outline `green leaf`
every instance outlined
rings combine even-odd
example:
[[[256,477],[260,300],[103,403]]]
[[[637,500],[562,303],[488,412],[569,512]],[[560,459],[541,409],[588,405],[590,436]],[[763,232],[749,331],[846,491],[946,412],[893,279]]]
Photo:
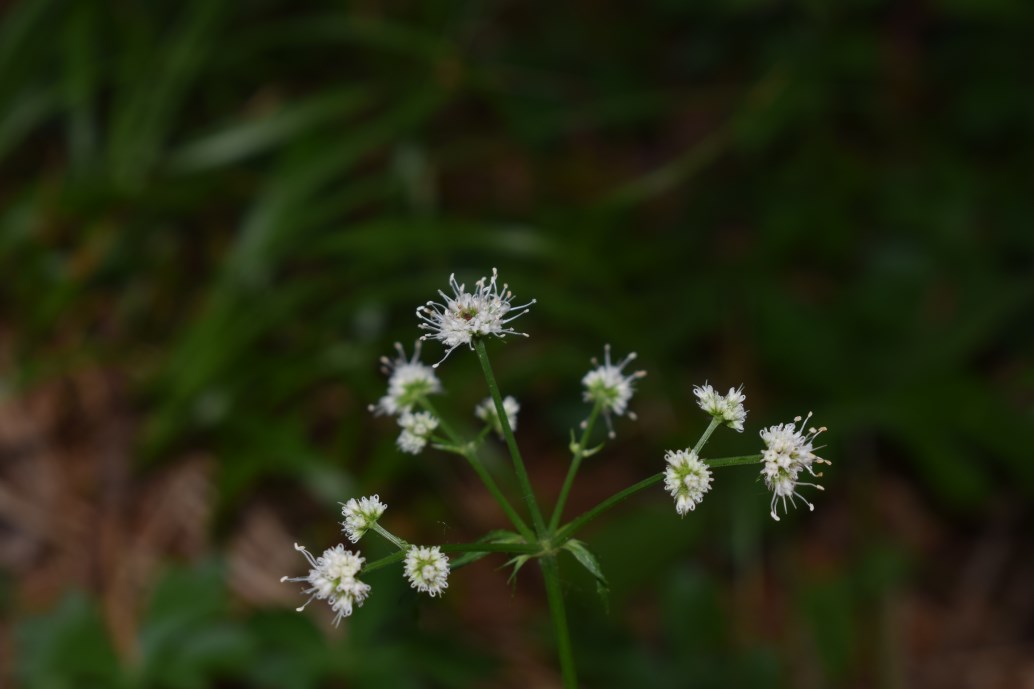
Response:
[[[564,544],[563,548],[572,554],[577,561],[593,576],[596,582],[597,592],[605,606],[608,604],[609,585],[596,557],[586,546],[583,542],[575,539],[571,539]]]
[[[254,656],[252,642],[241,627],[233,624],[228,614],[228,602],[221,568],[212,563],[192,569],[169,569],[152,597],[140,637],[141,660],[139,681],[146,686],[159,686],[177,689],[212,686],[214,678],[235,675],[250,665]]]
[[[118,662],[103,622],[93,602],[77,592],[66,596],[52,612],[26,621],[17,628],[17,643],[14,658],[16,675],[21,677],[26,686],[62,688],[104,686],[113,687],[124,686],[120,678]]]
[[[533,557],[529,555],[518,555],[505,563],[503,567],[513,565],[513,570],[508,579],[508,583],[514,584],[516,579],[517,574],[522,567]]]

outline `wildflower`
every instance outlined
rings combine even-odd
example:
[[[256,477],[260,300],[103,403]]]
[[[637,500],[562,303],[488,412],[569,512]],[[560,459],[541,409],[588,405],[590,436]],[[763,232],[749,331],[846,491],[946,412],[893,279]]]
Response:
[[[499,417],[491,396],[482,401],[475,409],[475,415],[487,424],[498,434],[502,436],[503,432]],[[520,405],[513,396],[506,396],[503,400],[503,406],[511,432],[517,430],[517,415],[520,409]]]
[[[415,344],[412,358],[407,359],[401,343],[394,343],[398,356],[394,361],[385,357],[381,358],[383,372],[389,376],[388,391],[375,405],[370,405],[369,409],[376,414],[396,415],[402,412],[408,412],[424,396],[442,392],[442,386],[432,367],[421,364],[419,360],[422,343],[418,339]]]
[[[412,587],[433,597],[441,594],[448,586],[447,579],[450,571],[448,558],[440,552],[439,547],[412,546],[407,552],[404,563],[404,572]]]
[[[710,469],[692,450],[666,451],[665,458],[668,464],[665,471],[665,487],[675,500],[677,513],[683,517],[687,511],[694,510],[696,505],[702,501],[704,494],[709,491],[712,479]]]
[[[336,614],[333,624],[338,625],[341,619],[352,614],[354,605],[361,607],[372,588],[356,578],[365,560],[357,554],[344,549],[344,545],[338,545],[325,551],[320,557],[316,558],[303,546],[295,545],[295,549],[303,554],[311,567],[308,575],[304,577],[282,577],[281,582],[303,582],[309,584],[309,588],[303,589],[303,593],[309,594],[309,599],[297,609],[300,613],[313,599],[326,600]]]
[[[801,416],[794,417],[794,423],[786,423],[772,426],[761,431],[760,435],[766,446],[762,453],[764,465],[761,472],[767,487],[773,492],[770,510],[772,518],[779,521],[776,511],[777,501],[781,501],[785,513],[787,512],[786,499],[790,498],[791,504],[795,504],[795,498],[799,498],[813,511],[815,506],[796,491],[799,486],[809,486],[824,491],[821,485],[800,481],[799,477],[803,470],[813,477],[821,477],[822,473],[816,473],[812,466],[816,464],[830,464],[829,461],[817,456],[814,452],[813,441],[819,434],[825,431],[825,427],[807,429],[807,433],[802,432],[811,416],[811,412],[802,420]],[[801,422],[800,428],[795,427],[797,422]]]
[[[647,375],[645,371],[638,371],[625,376],[622,371],[627,364],[636,358],[636,353],[632,352],[616,365],[611,364],[609,343],[605,348],[605,358],[603,366],[593,357],[592,362],[595,367],[583,377],[582,383],[585,388],[583,395],[584,401],[600,405],[610,431],[610,437],[614,436],[610,415],[623,416],[626,412],[628,403],[634,391],[632,382]],[[635,419],[635,413],[627,412],[630,418]]]
[[[512,306],[513,294],[505,283],[500,286],[497,282],[497,271],[494,267],[491,278],[483,277],[477,281],[473,292],[467,292],[464,285],[457,282],[454,273],[450,277],[449,283],[453,291],[453,297],[440,290],[444,303],[429,301],[415,311],[421,322],[419,327],[431,332],[422,336],[421,340],[433,339],[440,340],[447,350],[442,360],[433,365],[436,367],[449,356],[454,349],[465,344],[473,350],[473,338],[491,335],[502,338],[506,335],[527,335],[504,326],[529,311],[535,299],[521,306]]]
[[[727,426],[739,432],[743,432],[743,424],[746,418],[747,412],[744,407],[745,396],[742,392],[742,386],[738,389],[730,388],[728,394],[724,396],[718,393],[710,385],[706,384],[702,387],[694,386],[694,393],[698,399],[698,404],[702,410],[710,414],[715,418],[725,422]]]
[[[404,452],[412,454],[418,454],[424,449],[430,436],[439,424],[438,419],[429,412],[405,412],[399,417],[398,424],[403,429],[397,440],[398,447]]]
[[[387,506],[380,500],[378,494],[370,497],[363,497],[358,500],[354,498],[343,504],[342,511],[345,520],[342,524],[351,542],[355,543],[359,541],[366,532],[375,524],[385,511]]]

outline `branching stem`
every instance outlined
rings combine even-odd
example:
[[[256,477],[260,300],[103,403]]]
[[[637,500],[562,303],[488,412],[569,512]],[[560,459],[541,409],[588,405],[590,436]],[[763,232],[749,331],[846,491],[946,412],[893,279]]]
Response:
[[[541,537],[546,533],[545,524],[540,510],[526,469],[518,448],[488,356],[484,339],[476,338],[473,343],[502,428],[504,439],[508,448],[524,501],[530,513],[535,530]]]

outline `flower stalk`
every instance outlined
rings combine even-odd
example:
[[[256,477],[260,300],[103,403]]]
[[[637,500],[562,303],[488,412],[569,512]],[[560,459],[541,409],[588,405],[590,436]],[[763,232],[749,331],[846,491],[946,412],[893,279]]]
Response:
[[[603,408],[602,402],[597,401],[584,425],[583,433],[579,441],[572,449],[572,460],[552,514],[549,526],[549,532],[553,533],[558,527],[568,496],[581,462],[588,454],[587,444],[591,435],[594,425]]]
[[[422,406],[439,419],[441,428],[457,450],[468,462],[518,532],[529,542],[535,540],[535,534],[506,497],[490,473],[477,456],[476,448],[470,443],[464,442],[457,432],[440,416],[432,403],[425,396],[418,401]]]
[[[496,409],[503,432],[504,439],[508,449],[522,494],[525,503],[530,513],[536,533],[541,536],[546,533],[545,523],[539,507],[527,472],[507,416],[502,396],[495,378],[488,355],[484,339],[478,336],[473,342],[489,391],[495,405]]]

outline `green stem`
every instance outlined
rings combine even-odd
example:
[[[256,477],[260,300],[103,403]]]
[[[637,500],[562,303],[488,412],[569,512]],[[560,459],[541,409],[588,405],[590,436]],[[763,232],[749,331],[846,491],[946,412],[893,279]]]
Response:
[[[549,525],[549,531],[554,532],[557,528],[561,519],[568,495],[582,460],[585,456],[587,444],[595,422],[601,412],[602,406],[598,401],[594,406],[587,421],[581,438],[573,454],[571,464],[557,500]]]
[[[504,437],[514,465],[514,469],[534,526],[537,533],[542,534],[546,533],[544,520],[536,500],[532,486],[514,437],[498,386],[487,353],[485,342],[480,338],[475,338],[474,345],[492,398],[502,427]]]
[[[664,472],[660,472],[645,479],[613,495],[573,520],[559,530],[551,540],[555,543],[562,544],[581,527],[602,513],[636,493],[657,483],[661,482],[664,478]]]
[[[463,543],[465,544],[447,544],[438,546],[442,552],[496,552],[516,554],[533,554],[543,552],[540,545],[516,544],[465,543]],[[362,567],[364,573],[379,569],[404,559],[406,551],[401,549],[400,551],[379,559]]]
[[[699,456],[700,451],[701,451],[711,435],[721,422],[720,418],[712,417],[712,420],[699,439],[693,449],[693,452]]]
[[[361,571],[365,573],[379,569],[404,559],[405,555],[405,551],[400,551],[377,560],[364,566]]]
[[[559,565],[555,555],[549,555],[540,558],[540,565],[544,578],[551,617],[556,637],[557,650],[560,662],[562,678],[565,689],[577,689],[577,682],[576,671],[570,639],[563,594],[560,583]]]
[[[611,496],[570,522],[558,531],[551,540],[555,543],[562,544],[584,525],[602,513],[636,493],[642,490],[662,481],[665,475],[663,471],[645,479]],[[702,460],[711,467],[719,468],[760,463],[762,457],[759,453],[754,455],[738,456]]]
[[[535,535],[501,490],[487,469],[478,458],[475,449],[463,440],[440,415],[434,405],[425,397],[421,397],[420,404],[437,418],[440,426],[467,461],[520,534],[528,541],[535,541]]]
[[[716,468],[721,468],[731,466],[754,464],[762,462],[762,454],[755,454],[753,455],[727,457],[715,459],[704,459],[703,461],[711,467]]]
[[[543,552],[543,548],[540,544],[500,543],[464,543],[462,544],[446,544],[438,546],[442,552],[496,552],[518,554],[535,554]]]
[[[370,528],[377,533],[396,546],[401,551],[405,552],[408,548],[409,544],[383,528],[379,523],[375,522]]]

